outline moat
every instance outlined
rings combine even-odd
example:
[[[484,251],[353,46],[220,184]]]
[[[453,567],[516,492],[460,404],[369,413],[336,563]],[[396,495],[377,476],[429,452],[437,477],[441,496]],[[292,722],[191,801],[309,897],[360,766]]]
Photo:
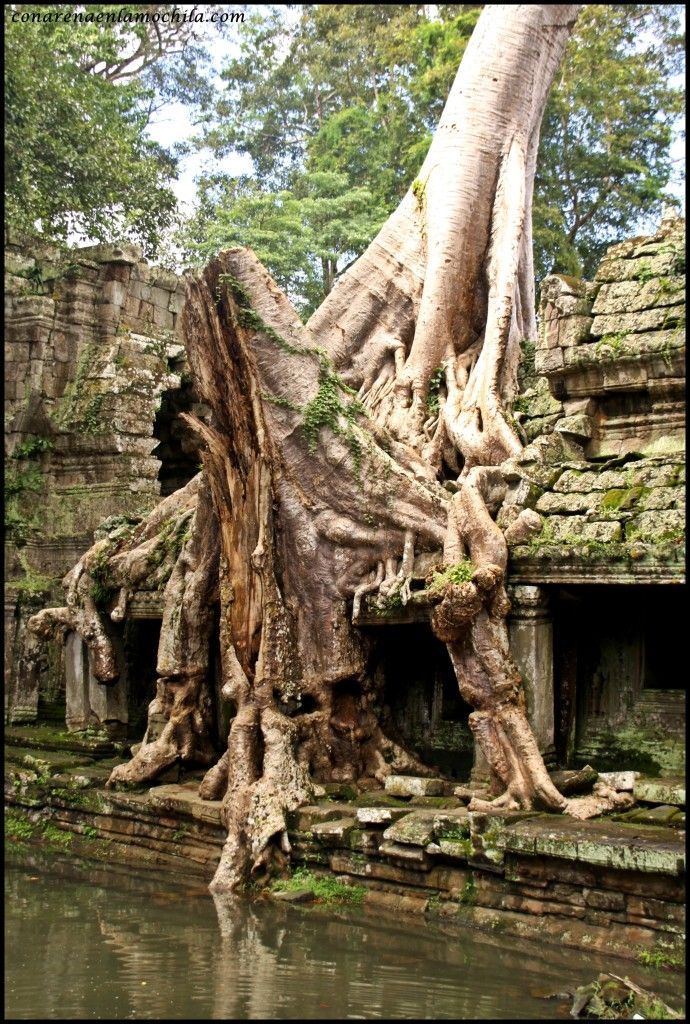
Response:
[[[450,933],[442,924],[369,913],[359,908],[285,906],[259,898],[211,898],[203,884],[181,874],[155,877],[107,866],[85,865],[72,858],[11,847],[6,883],[6,1014],[9,1019],[353,1019],[362,1018],[509,1019],[567,1019],[571,1000],[546,997],[575,988],[605,969],[631,978],[644,987],[656,989],[674,1008],[681,1005],[682,977],[595,954],[581,955],[532,943],[519,943],[500,935],[483,935],[471,930]]]

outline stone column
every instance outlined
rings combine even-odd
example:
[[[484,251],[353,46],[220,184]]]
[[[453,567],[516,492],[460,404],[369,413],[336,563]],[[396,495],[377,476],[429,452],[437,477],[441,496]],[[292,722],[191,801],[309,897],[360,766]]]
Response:
[[[528,718],[547,767],[555,765],[554,719],[553,629],[547,590],[540,586],[515,585],[508,589],[512,607],[508,622],[511,655],[523,678],[527,704]]]
[[[88,671],[85,656],[86,646],[77,632],[69,632],[66,639],[65,648],[66,723],[67,730],[72,732],[82,729],[96,721],[91,712],[89,693]]]
[[[41,607],[39,599],[19,601],[17,595],[8,589],[5,598],[5,721],[11,724],[33,722],[37,719],[39,694],[39,675],[45,660],[42,646],[27,630],[27,620]]]

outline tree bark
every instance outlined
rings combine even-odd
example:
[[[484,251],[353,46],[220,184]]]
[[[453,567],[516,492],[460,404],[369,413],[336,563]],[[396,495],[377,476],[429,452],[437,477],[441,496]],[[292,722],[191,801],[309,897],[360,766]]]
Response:
[[[251,250],[223,252],[201,275],[189,275],[182,324],[199,393],[213,410],[212,426],[189,420],[205,441],[203,486],[198,482],[194,526],[170,573],[159,661],[161,706],[170,714],[168,732],[113,775],[112,780],[150,778],[174,757],[208,758],[204,687],[208,661],[209,604],[218,593],[223,694],[234,710],[226,754],[210,769],[201,787],[202,796],[221,799],[228,837],[212,888],[228,891],[282,869],[289,852],[285,814],[310,797],[313,781],[383,778],[392,770],[424,771],[423,766],[384,735],[376,712],[378,692],[369,669],[369,643],[351,623],[351,610],[368,594],[407,599],[415,552],[443,550],[445,565],[471,560],[471,582],[446,587],[433,611],[432,626],[450,652],[462,695],[476,708],[469,721],[502,791],[497,806],[574,810],[549,781],[526,717],[522,683],[507,649],[506,539],[494,520],[506,493],[501,465],[522,448],[506,409],[515,392],[521,340],[535,335],[531,231],[531,200],[540,125],[548,90],[576,17],[576,5],[489,5],[479,19],[420,175],[364,255],[344,274],[305,327]],[[121,584],[133,585],[137,553],[158,528],[153,521],[111,564],[130,567]],[[82,592],[77,629],[91,629],[94,650],[101,650],[97,616]],[[442,373],[437,412],[428,406],[430,382]],[[45,614],[36,628],[61,623],[64,609]],[[183,491],[167,501],[186,509]],[[457,484],[452,500],[443,482]],[[523,529],[540,528],[527,518]]]

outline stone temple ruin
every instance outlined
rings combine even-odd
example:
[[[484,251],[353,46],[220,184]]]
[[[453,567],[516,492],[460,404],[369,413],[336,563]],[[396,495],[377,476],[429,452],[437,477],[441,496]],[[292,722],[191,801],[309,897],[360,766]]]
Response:
[[[678,774],[684,767],[684,689],[673,658],[680,624],[679,584],[684,581],[684,221],[667,217],[655,234],[611,246],[591,283],[554,274],[542,284],[539,343],[523,352],[519,395],[512,409],[527,446],[507,469],[510,488],[498,521],[503,529],[526,507],[542,516],[545,529],[528,543],[510,543],[511,649],[525,682],[530,720],[548,766],[635,769],[650,775]],[[38,609],[62,602],[60,580],[100,532],[125,525],[191,479],[199,469],[198,443],[177,416],[183,410],[205,417],[189,377],[180,322],[185,283],[173,273],[148,266],[134,247],[95,246],[69,252],[11,242],[6,251],[6,468],[5,722],[65,721],[70,733],[96,727],[129,746],[155,737],[162,724],[146,714],[154,691],[163,584],[152,567],[149,587],[134,594],[125,621],[111,626],[120,662],[120,681],[106,688],[95,680],[87,648],[74,632],[62,645],[37,647],[25,624]],[[432,565],[428,555],[417,558],[409,604],[382,609],[364,600],[353,621],[376,637],[376,671],[384,677],[384,727],[450,779],[482,781],[487,770],[466,722],[470,709],[461,698],[445,647],[432,636],[424,581]],[[219,752],[227,735],[228,713],[216,686],[216,720]]]

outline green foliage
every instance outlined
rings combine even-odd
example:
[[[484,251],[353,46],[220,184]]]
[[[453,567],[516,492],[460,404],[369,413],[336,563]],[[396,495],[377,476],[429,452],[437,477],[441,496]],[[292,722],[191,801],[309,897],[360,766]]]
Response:
[[[46,821],[42,827],[42,832],[43,838],[50,844],[65,849],[70,847],[74,837],[74,833],[62,829]]]
[[[292,892],[306,889],[314,894],[317,901],[324,903],[357,905],[361,903],[366,893],[366,888],[362,886],[354,886],[346,885],[331,876],[318,877],[305,868],[297,868],[289,879],[276,879],[271,886],[274,891],[283,892]]]
[[[445,383],[445,371],[443,366],[439,366],[431,375],[427,396],[427,408],[429,415],[437,415],[440,407],[439,399],[441,388]]]
[[[332,172],[311,172],[295,177],[290,190],[268,191],[248,179],[226,179],[216,176],[203,179],[200,185],[201,201],[199,209],[185,227],[180,237],[186,253],[193,262],[204,264],[220,250],[239,245],[251,247],[281,287],[291,296],[302,315],[307,317],[331,289],[339,273],[363,251],[384,220],[386,212],[366,186],[350,185],[345,175]]]
[[[652,950],[639,949],[637,959],[643,966],[658,969],[670,967],[682,967],[684,964],[684,957],[679,953],[657,947]]]
[[[476,569],[471,560],[466,559],[455,565],[447,567],[442,573],[435,572],[428,589],[434,592],[443,592],[449,584],[460,585],[471,581],[472,576]]]
[[[25,459],[34,459],[52,450],[53,444],[49,439],[36,436],[32,436],[21,442],[15,448],[11,457],[18,460]]]
[[[55,582],[52,577],[39,573],[28,561],[28,559],[23,552],[18,554],[18,559],[24,571],[24,575],[11,581],[13,586],[18,590],[20,599],[37,597],[48,593]]]
[[[159,247],[162,229],[171,221],[176,201],[169,184],[175,173],[175,159],[145,135],[155,95],[200,98],[195,90],[194,53],[182,57],[168,31],[156,34],[154,25],[117,23],[119,5],[88,5],[88,12],[114,21],[84,22],[83,6],[59,5],[62,15],[78,15],[75,21],[42,20],[39,15],[47,9],[40,5],[6,5],[5,12],[6,110],[6,204],[8,225],[23,233],[36,234],[37,221],[40,234],[63,242],[71,231],[103,242],[125,236],[143,245],[149,256]],[[186,94],[180,87],[179,73],[182,59],[188,69]],[[130,13],[147,11],[147,5],[124,5]],[[23,14],[38,18],[22,22]],[[190,46],[200,61],[200,49]]]
[[[682,70],[683,46],[680,5],[587,5],[583,7],[552,90],[542,125],[535,186],[534,220],[535,262],[538,280],[551,271],[590,277],[607,245],[630,234],[641,219],[659,216],[663,202],[675,201],[665,192],[672,170],[670,152],[673,130],[683,108],[683,89],[673,79]]]
[[[320,430],[327,426],[336,435],[344,435],[352,456],[356,474],[359,474],[362,460],[362,444],[352,428],[357,416],[364,414],[364,410],[356,398],[345,404],[341,398],[343,394],[354,395],[353,390],[346,386],[333,370],[327,357],[321,357],[319,371],[319,388],[315,397],[304,407],[303,428],[309,451],[315,453],[318,442]],[[341,416],[346,420],[345,428],[341,427]]]
[[[33,836],[34,830],[34,826],[24,814],[12,808],[7,808],[4,817],[4,827],[5,837],[9,839],[25,841],[29,840]]]
[[[459,902],[464,905],[471,906],[475,904],[477,899],[477,887],[473,876],[469,876],[466,881],[459,895]]]
[[[35,495],[43,489],[44,477],[37,466],[31,465],[24,467],[10,464],[5,467],[4,492],[5,496],[4,523],[8,538],[18,545],[26,543],[29,535],[38,528],[39,511]]]

